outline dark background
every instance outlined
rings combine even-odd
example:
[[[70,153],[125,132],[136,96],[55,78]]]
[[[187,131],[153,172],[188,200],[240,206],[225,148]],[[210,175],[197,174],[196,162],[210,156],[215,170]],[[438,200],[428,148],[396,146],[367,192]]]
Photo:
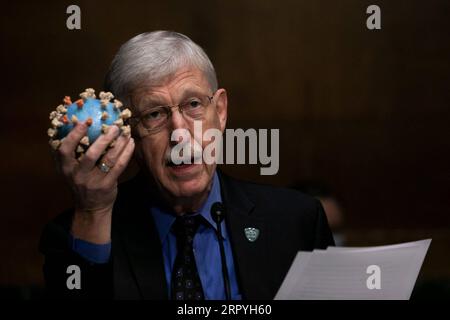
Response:
[[[173,30],[186,34],[203,47],[216,67],[220,85],[229,91],[229,128],[280,128],[280,170],[276,176],[259,176],[259,166],[227,166],[223,169],[234,176],[287,187],[304,180],[320,181],[331,187],[341,200],[345,210],[345,227],[349,245],[379,245],[433,237],[418,283],[434,284],[424,297],[438,297],[446,280],[450,279],[450,169],[449,113],[450,83],[450,2],[446,0],[408,1],[311,0],[267,1],[256,0],[198,1],[148,1],[113,2],[109,1],[46,2],[40,1],[12,1],[1,4],[1,53],[2,93],[0,137],[2,149],[1,164],[0,287],[4,296],[37,297],[43,282],[41,272],[42,258],[36,248],[43,224],[71,205],[70,194],[61,177],[56,174],[47,142],[48,114],[57,106],[64,95],[75,96],[89,86],[101,91],[104,75],[115,53],[121,44],[136,34],[159,29]],[[374,31],[366,29],[366,7],[374,3],[381,7],[382,29]],[[82,30],[69,31],[66,27],[66,8],[71,4],[80,5]]]

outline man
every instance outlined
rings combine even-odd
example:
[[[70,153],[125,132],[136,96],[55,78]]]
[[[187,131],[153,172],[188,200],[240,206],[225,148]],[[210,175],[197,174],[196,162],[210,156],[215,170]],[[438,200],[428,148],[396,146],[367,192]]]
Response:
[[[107,77],[107,87],[120,99],[133,107],[132,136],[120,135],[117,129],[112,129],[91,145],[82,159],[76,161],[74,150],[86,131],[86,125],[81,123],[68,135],[58,150],[59,166],[72,188],[76,206],[55,219],[44,230],[40,247],[45,256],[44,275],[50,296],[73,298],[165,299],[191,300],[214,299],[273,299],[298,251],[325,248],[334,243],[320,203],[296,191],[254,184],[235,180],[218,171],[215,163],[188,164],[176,165],[171,157],[171,150],[181,139],[172,142],[171,135],[177,129],[187,129],[193,137],[193,121],[201,121],[204,130],[215,128],[224,131],[227,118],[227,92],[218,88],[214,68],[203,50],[186,36],[174,32],[158,31],[136,36],[123,45],[114,59]],[[134,154],[142,170],[135,178],[118,186],[117,180]],[[223,237],[218,234],[218,226],[210,212],[218,209],[226,212],[226,218],[219,224]],[[102,156],[102,152],[115,139],[115,145]],[[71,277],[79,270],[80,285]],[[209,141],[196,141],[204,148]]]

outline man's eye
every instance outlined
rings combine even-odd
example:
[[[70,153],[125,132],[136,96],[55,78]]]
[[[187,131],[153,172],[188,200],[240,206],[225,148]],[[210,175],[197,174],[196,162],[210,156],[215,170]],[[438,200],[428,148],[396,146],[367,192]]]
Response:
[[[189,107],[193,109],[197,108],[201,106],[201,102],[197,100],[191,100],[188,105]]]
[[[154,111],[146,113],[143,117],[145,120],[154,120],[160,118],[162,114],[161,113],[160,111]]]

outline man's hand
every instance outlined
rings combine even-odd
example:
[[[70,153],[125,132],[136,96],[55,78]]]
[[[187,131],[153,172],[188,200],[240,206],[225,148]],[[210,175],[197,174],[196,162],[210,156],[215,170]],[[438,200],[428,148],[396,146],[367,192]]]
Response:
[[[79,122],[63,141],[57,152],[58,166],[71,187],[75,198],[75,213],[73,218],[71,231],[74,237],[97,244],[108,243],[111,239],[111,219],[113,206],[117,195],[118,179],[130,160],[135,146],[133,138],[128,135],[119,135],[119,130],[117,126],[111,126],[106,134],[101,135],[87,150],[81,160],[75,159],[75,151],[80,140],[86,135],[88,127],[85,123]],[[100,157],[102,161],[112,168],[107,173],[100,170],[96,164]],[[102,154],[115,138],[114,146],[102,156]]]

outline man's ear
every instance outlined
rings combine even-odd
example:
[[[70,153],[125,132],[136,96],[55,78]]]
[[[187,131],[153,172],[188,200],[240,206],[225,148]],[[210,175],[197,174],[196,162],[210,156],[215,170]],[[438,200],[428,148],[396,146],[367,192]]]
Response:
[[[227,93],[225,89],[218,89],[215,95],[216,103],[216,111],[218,115],[221,133],[222,131],[223,133],[226,127],[227,115],[227,103],[228,105]]]

